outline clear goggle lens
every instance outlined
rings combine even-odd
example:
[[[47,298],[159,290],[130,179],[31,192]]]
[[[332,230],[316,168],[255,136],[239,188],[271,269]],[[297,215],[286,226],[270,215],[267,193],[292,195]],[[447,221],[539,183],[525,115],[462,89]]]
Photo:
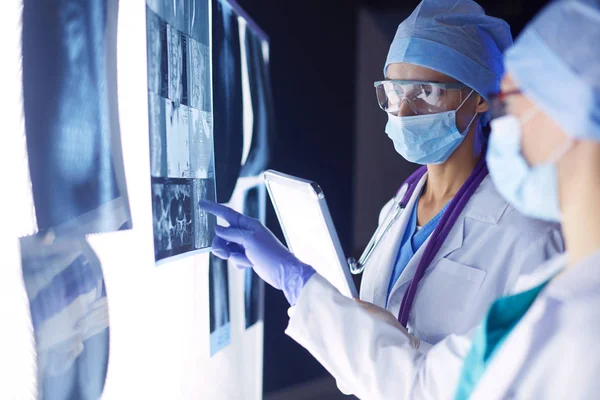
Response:
[[[405,116],[438,113],[452,110],[463,101],[463,89],[468,87],[461,83],[441,83],[414,81],[385,80],[374,83],[376,91],[378,103],[382,110],[392,114]]]

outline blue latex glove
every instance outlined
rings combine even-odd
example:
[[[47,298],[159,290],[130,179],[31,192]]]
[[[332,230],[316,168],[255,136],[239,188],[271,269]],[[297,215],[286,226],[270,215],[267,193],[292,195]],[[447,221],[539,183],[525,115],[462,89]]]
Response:
[[[212,251],[215,256],[233,261],[240,268],[252,267],[263,280],[275,288],[283,291],[289,303],[293,306],[306,282],[315,272],[312,267],[301,262],[258,220],[243,215],[225,206],[202,200],[198,203],[200,208],[226,221],[230,227],[215,226],[216,235],[212,244]]]

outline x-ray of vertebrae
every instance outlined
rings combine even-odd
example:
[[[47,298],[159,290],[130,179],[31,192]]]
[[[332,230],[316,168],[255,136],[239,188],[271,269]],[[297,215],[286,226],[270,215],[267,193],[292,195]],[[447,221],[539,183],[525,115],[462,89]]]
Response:
[[[199,199],[215,200],[214,136],[211,92],[208,0],[147,0],[148,95],[150,150],[155,257],[156,261],[171,257],[208,249],[212,241],[214,217],[196,209]]]

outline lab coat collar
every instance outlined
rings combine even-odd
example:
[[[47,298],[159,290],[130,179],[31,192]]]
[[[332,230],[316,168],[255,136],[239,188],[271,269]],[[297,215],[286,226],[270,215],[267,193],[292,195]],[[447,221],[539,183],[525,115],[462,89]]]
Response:
[[[484,179],[474,193],[472,197],[465,207],[464,214],[465,218],[473,219],[482,222],[492,224],[498,224],[502,216],[505,212],[509,205],[509,204],[497,191],[489,175],[484,178]]]
[[[415,190],[402,213],[389,232],[385,241],[376,251],[378,257],[372,257],[372,260],[366,268],[375,268],[376,272],[373,275],[373,279],[363,279],[364,288],[361,288],[361,298],[368,301],[371,300],[375,304],[385,307],[386,302],[388,285],[382,282],[389,282],[393,271],[404,232],[407,226],[412,211],[426,181],[427,173],[425,173],[416,186]],[[396,200],[399,201],[405,190],[398,193]],[[372,293],[372,298],[368,295]]]
[[[419,182],[405,209],[402,214],[388,233],[387,237],[379,248],[375,252],[371,260],[366,267],[361,289],[361,298],[381,306],[385,306],[387,297],[387,285],[381,282],[389,282],[396,260],[402,236],[406,228],[410,214],[417,201],[426,182],[428,174],[426,172]],[[430,265],[435,265],[440,259],[445,257],[454,251],[462,247],[464,238],[464,220],[468,218],[490,224],[497,224],[508,207],[508,203],[498,194],[489,176],[486,176],[472,196]],[[412,258],[390,292],[390,297],[400,288],[411,280],[429,240],[429,237]],[[405,193],[402,189],[397,196],[401,196]]]
[[[462,213],[462,217],[458,218],[439,250],[434,257],[430,265],[434,265],[441,259],[445,257],[454,251],[462,247],[464,239],[464,224],[465,218],[469,218],[482,222],[492,224],[497,224],[508,206],[508,203],[500,196],[496,192],[491,179],[488,175],[481,183],[465,207]],[[419,249],[410,261],[391,291],[391,294],[403,285],[410,281],[414,275],[425,249],[429,242],[429,237]],[[415,191],[414,198],[410,200],[415,204],[420,192]],[[424,184],[427,174],[422,179]]]

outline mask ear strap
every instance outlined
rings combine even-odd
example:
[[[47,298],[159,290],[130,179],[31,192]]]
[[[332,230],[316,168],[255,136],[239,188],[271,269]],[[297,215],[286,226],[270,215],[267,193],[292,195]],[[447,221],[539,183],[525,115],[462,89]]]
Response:
[[[476,118],[479,113],[475,112],[475,113],[471,120],[465,129],[461,134],[463,134],[469,130],[472,124]],[[461,108],[474,92],[474,90],[473,88],[467,97],[466,97],[456,110],[457,111]]]
[[[463,134],[469,130],[472,124],[476,118],[478,114],[477,112],[476,112],[471,120],[464,131],[463,130]]]
[[[456,110],[457,112],[460,109],[471,96],[474,92],[474,89],[472,89],[468,96],[463,100]],[[477,116],[477,113],[476,114]]]

